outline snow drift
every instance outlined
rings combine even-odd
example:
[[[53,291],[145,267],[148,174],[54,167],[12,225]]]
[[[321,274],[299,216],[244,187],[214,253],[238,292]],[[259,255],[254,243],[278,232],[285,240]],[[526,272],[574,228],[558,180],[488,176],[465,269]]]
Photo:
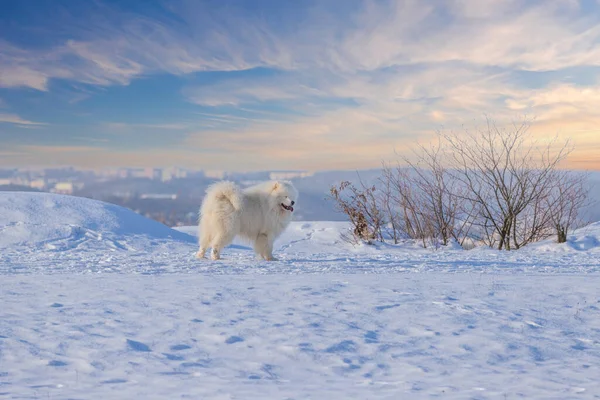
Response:
[[[0,196],[0,248],[19,246],[43,247],[47,249],[67,249],[75,246],[88,245],[111,248],[127,248],[130,240],[171,240],[187,242],[194,242],[194,238],[122,207],[91,199],[45,193],[13,192],[2,192]]]

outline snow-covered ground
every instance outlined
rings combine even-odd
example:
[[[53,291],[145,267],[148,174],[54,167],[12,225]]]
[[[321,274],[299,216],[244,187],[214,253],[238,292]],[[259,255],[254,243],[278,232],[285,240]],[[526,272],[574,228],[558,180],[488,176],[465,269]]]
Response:
[[[222,261],[195,260],[195,227],[172,230],[119,207],[85,199],[45,194],[0,193],[0,398],[223,399],[517,399],[600,399],[600,223],[572,233],[568,244],[540,243],[518,251],[422,249],[412,244],[352,247],[339,238],[345,223],[294,223],[276,245],[280,261],[269,263],[255,260],[251,250],[241,242],[226,249]]]

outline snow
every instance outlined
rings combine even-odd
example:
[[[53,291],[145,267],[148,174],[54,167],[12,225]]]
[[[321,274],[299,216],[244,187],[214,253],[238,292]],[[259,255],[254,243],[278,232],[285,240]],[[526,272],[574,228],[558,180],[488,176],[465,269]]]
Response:
[[[113,255],[119,260],[145,259],[150,249],[155,254],[185,251],[194,245],[196,240],[188,235],[146,218],[127,209],[115,205],[83,198],[45,193],[0,192],[0,274],[7,269],[12,272],[20,270],[24,273],[40,272],[77,271],[86,271],[85,264],[96,265],[88,271],[95,271],[97,267],[104,271],[110,271]]]
[[[0,248],[19,246],[42,248],[53,250],[63,250],[81,246],[87,246],[96,241],[109,247],[120,248],[120,242],[135,241],[142,238],[148,241],[170,239],[185,240],[189,238],[155,221],[150,220],[129,210],[112,204],[76,197],[43,193],[1,192],[0,197]]]
[[[333,398],[356,399],[511,399],[515,398],[600,399],[600,222],[574,232],[565,245],[548,240],[511,253],[481,248],[469,251],[454,249],[423,249],[410,241],[400,245],[352,246],[339,237],[347,225],[341,222],[294,222],[276,244],[277,262],[256,261],[249,246],[239,241],[225,250],[222,262],[195,259],[195,226],[173,230],[119,207],[87,199],[45,194],[3,193],[0,202],[0,398],[93,398],[312,399]]]

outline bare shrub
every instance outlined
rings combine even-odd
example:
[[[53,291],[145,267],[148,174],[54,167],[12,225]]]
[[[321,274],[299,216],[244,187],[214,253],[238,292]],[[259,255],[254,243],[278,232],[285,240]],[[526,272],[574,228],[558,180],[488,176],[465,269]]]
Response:
[[[557,146],[556,140],[543,144],[528,140],[529,121],[524,121],[506,128],[500,128],[488,118],[484,127],[473,132],[438,134],[438,141],[428,146],[419,145],[413,152],[412,158],[401,156],[402,165],[394,167],[384,164],[378,182],[379,190],[360,181],[358,187],[347,181],[331,188],[331,195],[338,210],[347,214],[353,227],[354,239],[369,242],[391,238],[395,244],[402,238],[418,239],[425,248],[431,245],[447,245],[454,240],[464,247],[471,247],[479,243],[506,250],[518,249],[530,243],[556,235],[559,242],[566,242],[568,231],[579,223],[579,210],[586,204],[588,196],[587,175],[558,170],[558,166],[572,151],[569,141]]]
[[[554,186],[555,172],[558,165],[571,151],[568,142],[553,152],[554,142],[541,146],[534,142],[526,142],[530,125],[527,120],[508,129],[500,129],[488,118],[486,127],[475,132],[468,132],[463,136],[454,134],[444,135],[449,147],[454,169],[453,175],[466,188],[463,198],[479,208],[478,226],[483,230],[485,241],[491,246],[506,250],[517,249],[529,243],[548,237],[551,218],[551,211],[545,206]]]
[[[553,229],[557,237],[557,242],[562,243],[566,242],[569,231],[573,228],[583,224],[579,216],[580,211],[588,202],[588,197],[589,191],[587,185],[588,175],[584,173],[577,173],[566,171],[556,171],[554,178],[554,186],[550,192],[545,205],[550,212],[550,217]]]
[[[394,170],[386,166],[383,171],[383,179],[389,184],[393,194],[391,198],[395,209],[397,213],[397,230],[400,235],[413,239],[425,240],[428,235],[428,229],[418,212],[420,198],[414,193],[415,189],[412,185],[408,175],[402,168],[398,167]]]
[[[389,229],[387,230],[388,236],[390,236],[394,244],[398,244],[401,237],[404,236],[401,227],[401,219],[398,206],[398,195],[394,183],[393,176],[393,171],[384,164],[382,171],[382,176],[379,177],[381,188],[379,192],[379,201],[381,209],[385,216],[386,223]]]
[[[445,163],[447,157],[441,136],[438,142],[427,147],[420,145],[413,151],[414,161],[405,156],[400,156],[406,166],[398,165],[395,169],[384,164],[381,180],[385,192],[391,192],[386,197],[386,203],[393,203],[394,207],[387,206],[384,210],[389,218],[394,218],[395,222],[392,226],[394,232],[399,231],[394,236],[400,235],[420,240],[425,248],[429,243],[434,244],[448,245],[453,239],[462,245],[467,237],[475,214],[473,205],[467,206],[461,192],[463,189],[459,181],[453,179]]]
[[[377,189],[373,186],[367,186],[360,182],[360,187],[357,187],[353,184],[347,181],[342,181],[339,185],[335,185],[330,188],[330,195],[333,200],[337,210],[347,215],[353,228],[353,237],[371,244],[373,240],[384,241],[382,227],[384,224],[384,215],[380,208],[376,193]]]

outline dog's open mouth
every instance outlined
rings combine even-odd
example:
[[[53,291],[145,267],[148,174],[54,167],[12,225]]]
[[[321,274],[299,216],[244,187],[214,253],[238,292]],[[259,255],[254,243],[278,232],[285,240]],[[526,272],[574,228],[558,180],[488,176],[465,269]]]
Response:
[[[291,212],[295,211],[294,210],[293,206],[286,206],[285,204],[281,203],[281,205],[284,209],[289,211]]]

